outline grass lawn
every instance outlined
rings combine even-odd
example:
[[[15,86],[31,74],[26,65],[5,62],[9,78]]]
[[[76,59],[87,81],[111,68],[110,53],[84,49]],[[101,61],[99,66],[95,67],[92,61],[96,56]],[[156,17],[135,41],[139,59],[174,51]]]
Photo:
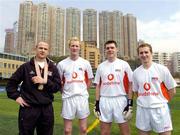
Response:
[[[18,123],[17,125],[18,110],[19,106],[18,105],[15,101],[8,99],[5,92],[0,92],[0,135],[18,135]],[[177,88],[177,93],[173,100],[171,101],[170,105],[173,123],[173,127],[174,129],[172,135],[180,135],[180,121],[179,117],[180,111],[180,88]],[[61,96],[58,92],[56,95],[55,93],[54,108],[55,116],[54,135],[63,135],[63,120],[60,116],[61,104]],[[136,107],[134,105],[134,116],[130,123],[131,127],[131,131],[132,135],[137,135],[137,130],[135,126],[135,111]],[[73,135],[77,135],[79,134],[78,125],[78,121],[76,118],[73,123]],[[88,118],[88,125],[91,125],[95,119],[95,118],[92,111],[93,110],[93,106],[94,105],[90,104],[91,114]],[[116,124],[114,124],[112,125],[111,134],[114,135],[119,135],[119,130]],[[100,132],[99,125],[91,131],[88,135],[100,135]],[[96,90],[92,89],[90,91],[90,97],[89,99],[90,103],[94,103],[95,95],[95,91]],[[152,133],[152,135],[155,135],[155,133]]]

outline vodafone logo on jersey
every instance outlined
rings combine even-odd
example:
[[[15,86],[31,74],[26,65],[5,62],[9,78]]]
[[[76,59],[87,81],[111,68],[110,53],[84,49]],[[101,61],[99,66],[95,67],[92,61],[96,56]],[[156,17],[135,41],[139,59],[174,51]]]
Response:
[[[150,90],[151,87],[149,83],[145,83],[144,86],[143,86],[146,91]]]
[[[109,74],[108,76],[108,80],[111,81],[114,79],[114,75],[113,74]]]
[[[73,72],[72,77],[74,79],[78,78],[77,77],[77,73],[75,72]]]

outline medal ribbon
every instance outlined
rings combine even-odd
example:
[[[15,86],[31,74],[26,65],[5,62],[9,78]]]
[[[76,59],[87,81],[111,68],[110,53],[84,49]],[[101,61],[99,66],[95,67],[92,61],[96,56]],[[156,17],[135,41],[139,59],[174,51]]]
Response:
[[[48,65],[46,59],[45,61],[44,70],[44,74],[43,72],[44,76],[44,79],[41,75],[38,63],[37,62],[34,57],[35,68],[37,76],[42,77],[43,79],[43,83],[47,83],[48,73]]]

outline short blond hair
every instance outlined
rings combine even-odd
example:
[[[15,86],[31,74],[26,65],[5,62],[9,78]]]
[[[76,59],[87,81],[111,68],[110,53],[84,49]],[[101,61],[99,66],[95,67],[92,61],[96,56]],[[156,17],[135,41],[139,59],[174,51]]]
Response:
[[[69,40],[68,41],[68,45],[70,46],[72,41],[79,41],[80,44],[80,41],[78,37],[73,37]]]

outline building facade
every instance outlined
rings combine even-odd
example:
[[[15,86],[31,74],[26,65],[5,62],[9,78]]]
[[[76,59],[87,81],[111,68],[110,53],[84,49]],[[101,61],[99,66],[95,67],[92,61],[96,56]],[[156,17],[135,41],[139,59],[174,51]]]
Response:
[[[0,51],[0,79],[6,79],[11,77],[13,73],[17,70],[18,67],[28,60],[28,58],[23,56],[13,54],[7,53],[1,53]]]
[[[105,56],[104,43],[108,40],[114,40],[117,42],[118,52],[118,57],[126,59],[135,59],[135,57],[137,57],[136,49],[137,47],[137,34],[136,19],[133,15],[129,14],[123,16],[122,12],[116,10],[116,11],[111,12],[107,11],[103,11],[99,13],[99,46],[101,57],[101,61],[105,60]]]
[[[119,57],[123,57],[124,55],[124,46],[123,42],[124,44],[123,31],[123,16],[122,12],[121,12],[117,10],[115,11],[113,11],[112,14],[112,22],[113,20],[112,25],[113,31],[113,35],[112,39],[114,39],[117,43],[117,47],[119,51],[118,50],[117,56]]]
[[[105,49],[104,44],[107,40],[112,40],[112,21],[111,12],[107,11],[103,11],[99,13],[99,48],[101,56],[101,61],[105,60],[106,58],[105,54],[105,50],[103,49]]]
[[[22,3],[21,2],[19,12],[18,29],[18,33],[17,48],[17,54],[24,55],[32,55],[33,51],[33,48],[36,42],[36,23],[37,7],[38,6],[34,5],[32,1],[26,1]]]
[[[83,11],[83,41],[92,41],[97,43],[97,11],[93,9],[87,9]]]
[[[80,40],[81,34],[80,35],[81,29],[81,11],[77,8],[69,7],[71,8],[67,8],[66,11],[66,36],[65,51],[65,55],[69,55],[69,48],[68,41],[73,37],[78,37]]]
[[[172,57],[172,54],[171,53],[159,52],[153,52],[153,61],[157,63],[161,64],[165,66],[169,69],[172,74],[173,72]]]
[[[97,42],[81,42],[81,47],[80,56],[89,61],[92,67],[92,69],[96,69],[100,63],[100,56],[99,49],[95,46],[97,46],[96,43]]]
[[[51,24],[51,34],[50,32],[51,39],[51,43],[50,41],[51,48],[50,55],[55,56],[63,56],[64,54],[64,24],[65,10],[59,7],[52,7]]]
[[[172,54],[171,53],[159,52],[153,52],[153,61],[157,63],[161,64],[168,67],[169,63],[170,62],[172,58]]]
[[[173,71],[174,75],[176,73],[180,73],[180,52],[175,52],[172,54],[172,59]]]
[[[124,59],[135,59],[137,56],[136,47],[137,49],[137,29],[136,18],[131,14],[126,14],[128,15],[124,15],[123,18],[123,30],[124,46],[124,56],[123,54]]]
[[[9,53],[13,53],[15,48],[14,47],[14,30],[12,29],[6,29],[5,32],[6,32],[5,39],[5,43],[4,52]]]
[[[51,50],[50,55],[54,56],[58,56],[69,55],[69,48],[68,43],[69,39],[73,37],[77,37],[83,41],[95,42],[100,51],[101,57],[101,61],[106,59],[104,47],[104,43],[108,40],[114,40],[117,42],[118,52],[118,57],[128,59],[133,59],[136,57],[137,37],[136,18],[132,14],[128,14],[123,16],[123,13],[117,10],[111,12],[109,11],[103,11],[99,13],[94,9],[85,9],[82,14],[78,8],[70,7],[65,9],[58,7],[52,6],[47,3],[43,2],[38,4],[33,4],[32,0],[28,0],[20,4],[18,27],[17,45],[16,50],[17,54],[24,55],[30,57],[34,54],[34,48],[36,44],[40,41],[47,42],[50,46]],[[81,15],[83,17],[81,20]]]
[[[38,4],[33,4],[33,2],[31,1],[26,1],[20,4],[19,17],[18,33],[17,48],[17,54],[28,56],[30,57],[30,56],[34,55],[34,51],[33,51],[36,44],[41,41],[47,42],[50,46],[51,50],[49,55],[58,56],[63,56],[64,54],[64,9],[57,7],[51,6],[47,3],[43,2]]]
[[[36,41],[37,43],[41,41],[48,42],[46,43],[50,44],[50,38],[51,26],[50,28],[51,24],[50,26],[51,22],[51,6],[49,6],[49,4],[43,2],[43,3],[38,4],[37,7],[37,13],[36,28]]]
[[[13,24],[14,40],[14,44],[13,47],[14,47],[14,51],[11,53],[17,54],[17,49],[16,51],[17,46],[18,36],[18,22],[16,20]]]

